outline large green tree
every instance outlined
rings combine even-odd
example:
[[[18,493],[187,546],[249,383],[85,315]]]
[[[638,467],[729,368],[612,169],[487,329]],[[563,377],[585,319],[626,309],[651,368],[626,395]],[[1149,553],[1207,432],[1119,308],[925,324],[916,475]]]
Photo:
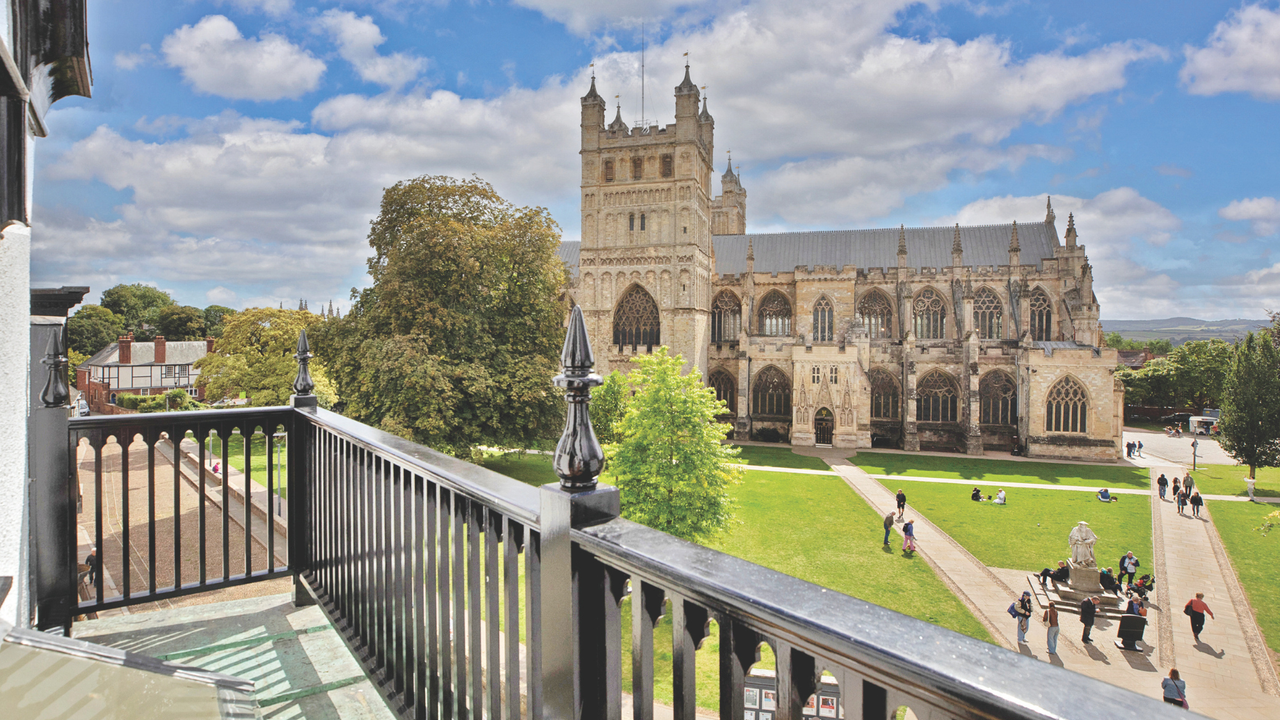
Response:
[[[1221,339],[1187,342],[1172,351],[1168,357],[1176,366],[1177,390],[1183,406],[1195,408],[1214,408],[1220,405],[1223,386],[1231,362],[1232,346]]]
[[[1222,448],[1242,464],[1249,465],[1249,478],[1256,478],[1256,467],[1274,467],[1280,464],[1280,354],[1269,331],[1264,330],[1257,335],[1250,333],[1234,347],[1222,394],[1222,413],[1219,422]]]
[[[203,339],[205,335],[204,313],[201,309],[190,306],[170,305],[159,310],[155,326],[156,333],[163,336],[169,341],[186,341]]]
[[[651,355],[637,356],[638,368],[627,376],[636,393],[629,401],[625,415],[614,430],[619,442],[606,446],[607,472],[620,489],[623,516],[642,524],[694,542],[705,542],[728,527],[735,513],[729,487],[741,480],[742,468],[731,461],[740,451],[721,442],[731,426],[717,422],[716,416],[726,411],[724,403],[716,399],[715,390],[704,385],[697,369],[686,375],[679,374],[684,362],[682,355],[670,356],[664,346]]]
[[[117,340],[125,331],[124,320],[110,310],[98,305],[88,304],[80,307],[67,321],[68,347],[90,357]]]
[[[297,370],[297,361],[293,358],[301,330],[313,328],[320,323],[321,318],[306,311],[265,308],[251,308],[231,316],[226,323],[223,336],[215,344],[214,351],[196,362],[195,367],[201,371],[196,384],[205,389],[208,402],[239,398],[242,393],[252,406],[276,406],[288,404]],[[313,358],[309,367],[315,384],[314,393],[323,407],[331,407],[337,398],[322,361]]]
[[[126,331],[133,332],[138,340],[150,340],[154,335],[159,313],[163,308],[177,304],[168,293],[153,287],[139,283],[130,285],[121,284],[104,291],[100,304],[123,319]]]
[[[210,337],[218,338],[222,336],[225,321],[229,316],[234,315],[236,311],[231,308],[215,304],[207,307],[203,310],[203,316],[205,327],[205,331]]]
[[[559,298],[567,280],[565,266],[558,256],[559,229],[544,208],[514,208],[482,180],[424,176],[388,187],[368,238],[374,256],[367,262],[373,286],[354,294],[352,308],[344,318],[324,322],[315,335],[316,352],[331,368],[346,415],[449,453],[469,457],[479,444],[523,448],[558,435],[563,423],[563,402],[550,383],[559,369],[558,357],[564,336],[565,305]]]
[[[617,432],[618,425],[625,414],[630,394],[630,390],[625,377],[621,372],[615,370],[605,378],[603,384],[591,389],[590,414],[593,428],[600,443],[605,444],[614,442],[618,439]]]

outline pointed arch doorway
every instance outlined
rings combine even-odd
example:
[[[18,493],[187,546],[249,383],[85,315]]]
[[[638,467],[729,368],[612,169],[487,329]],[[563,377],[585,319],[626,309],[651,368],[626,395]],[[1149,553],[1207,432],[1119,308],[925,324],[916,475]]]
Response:
[[[828,446],[832,445],[834,432],[834,417],[831,410],[825,407],[819,409],[814,416],[815,442],[818,445],[824,445]]]

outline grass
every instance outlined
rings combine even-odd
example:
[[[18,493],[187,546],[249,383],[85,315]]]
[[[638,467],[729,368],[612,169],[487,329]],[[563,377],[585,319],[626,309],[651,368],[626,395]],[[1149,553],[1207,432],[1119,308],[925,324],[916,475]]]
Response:
[[[1280,528],[1265,536],[1254,529],[1260,525],[1264,516],[1278,509],[1273,505],[1219,501],[1209,501],[1209,508],[1215,525],[1247,595],[1267,644],[1274,652],[1280,652]]]
[[[512,452],[508,453],[495,453],[487,454],[482,463],[483,467],[536,487],[560,481],[552,466],[552,456],[544,454]]]
[[[741,451],[739,458],[740,462],[750,465],[831,471],[831,468],[821,458],[799,455],[793,452],[790,448],[786,447],[739,446]]]
[[[275,473],[275,459],[274,455],[268,457],[266,447],[266,435],[256,434],[250,438],[250,457],[251,479],[256,483],[265,488],[267,484],[267,466],[272,465],[273,483],[278,489],[280,497],[287,497],[287,450],[282,443],[276,443],[280,447],[279,456],[281,472]],[[227,438],[228,461],[231,466],[240,472],[244,473],[244,438],[238,434],[232,434]],[[207,442],[207,460],[211,466],[214,461],[221,462],[222,454],[221,439],[213,435]]]
[[[987,566],[1033,571],[1056,566],[1056,561],[1069,557],[1068,534],[1078,521],[1085,520],[1099,538],[1094,551],[1101,567],[1115,567],[1123,553],[1132,550],[1148,572],[1152,566],[1151,515],[1149,498],[1142,496],[1122,495],[1117,503],[1098,502],[1093,493],[1019,488],[1006,492],[1010,501],[1007,506],[973,502],[970,498],[971,487],[955,485],[893,480],[886,486],[893,490],[903,488],[910,504]],[[994,495],[999,485],[979,485],[984,494]]]
[[[1191,473],[1200,494],[1209,494],[1247,496],[1247,488],[1245,479],[1248,475],[1248,467],[1235,465],[1203,465]],[[1280,468],[1256,468],[1256,478],[1255,495],[1267,497],[1280,497]]]
[[[743,482],[733,492],[739,503],[738,524],[710,545],[715,549],[991,643],[991,636],[918,555],[907,559],[899,551],[882,549],[882,519],[838,477],[747,471]],[[699,705],[713,709],[718,707],[718,636],[713,631],[697,655]],[[655,697],[669,704],[671,695],[671,625],[668,613],[660,622],[655,635]],[[629,607],[624,607],[623,688],[629,692],[631,672],[629,630]],[[762,652],[761,666],[771,667],[773,660],[766,647]]]
[[[1102,487],[1125,487],[1149,489],[1150,481],[1146,469],[1120,466],[1008,461],[969,458],[965,456],[940,456],[891,453],[859,452],[851,461],[871,474],[974,480],[975,484],[988,483],[1026,483],[1060,485],[1080,485]]]

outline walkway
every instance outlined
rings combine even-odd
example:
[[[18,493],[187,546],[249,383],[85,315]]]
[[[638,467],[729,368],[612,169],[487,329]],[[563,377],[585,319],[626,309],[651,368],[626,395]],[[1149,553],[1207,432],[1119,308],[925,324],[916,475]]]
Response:
[[[909,505],[907,515],[915,519],[919,553],[991,633],[996,642],[1009,649],[1157,698],[1161,696],[1160,680],[1176,665],[1187,681],[1193,710],[1222,720],[1256,720],[1280,718],[1280,689],[1260,639],[1252,622],[1242,622],[1232,594],[1240,594],[1220,546],[1215,550],[1209,537],[1217,538],[1210,523],[1179,518],[1170,503],[1162,503],[1149,491],[1134,490],[1129,493],[1152,496],[1157,576],[1163,579],[1149,613],[1143,653],[1125,653],[1114,647],[1115,623],[1101,618],[1093,631],[1094,644],[1085,645],[1079,641],[1081,628],[1077,616],[1062,613],[1058,656],[1049,655],[1045,650],[1043,625],[1033,621],[1027,645],[1016,646],[1016,627],[1004,610],[1027,587],[1026,572],[986,567]],[[844,458],[823,457],[881,516],[894,510],[893,492]],[[1180,610],[1183,603],[1197,591],[1202,592],[1221,620],[1210,622],[1203,639],[1214,642],[1194,645]],[[1171,471],[1171,466],[1151,470],[1152,476]],[[969,480],[923,479],[970,484]],[[1035,488],[1056,486],[1023,484]]]

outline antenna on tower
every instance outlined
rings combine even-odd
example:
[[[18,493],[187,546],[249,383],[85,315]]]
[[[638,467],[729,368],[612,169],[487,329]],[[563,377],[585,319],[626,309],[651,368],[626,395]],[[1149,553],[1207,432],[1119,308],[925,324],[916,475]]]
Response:
[[[645,117],[645,54],[646,44],[645,25],[642,21],[642,49],[641,78],[642,94],[641,113],[640,126],[643,127],[647,125],[647,121]]]

